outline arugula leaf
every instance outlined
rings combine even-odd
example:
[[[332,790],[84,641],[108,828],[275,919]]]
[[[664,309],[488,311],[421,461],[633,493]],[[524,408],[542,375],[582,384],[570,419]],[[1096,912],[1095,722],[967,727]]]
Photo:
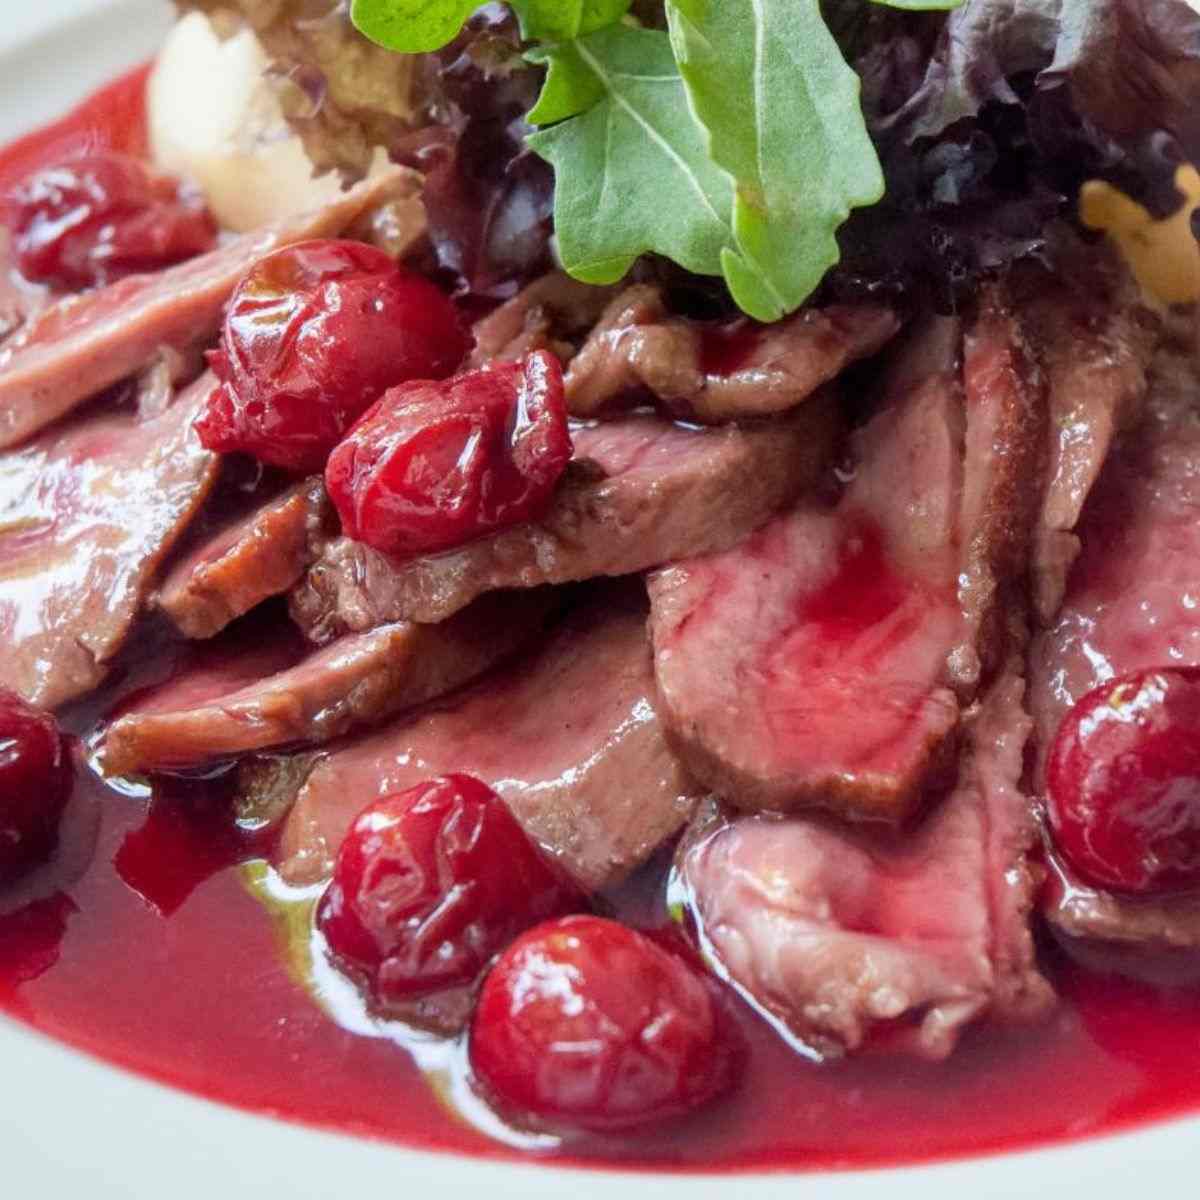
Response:
[[[376,43],[390,50],[408,53],[426,52],[440,49],[454,39],[477,6],[477,0],[352,0],[351,19],[359,31]]]
[[[509,0],[511,6],[518,15],[522,36],[528,40],[559,41],[577,38],[618,22],[631,7],[632,0]]]
[[[363,34],[384,47],[398,52],[415,53],[437,50],[453,40],[479,4],[479,0],[352,0],[351,20]],[[573,39],[619,21],[630,8],[632,0],[509,0],[519,19],[522,35],[526,40],[557,41]]]
[[[859,78],[845,62],[814,0],[669,0],[668,11],[672,43],[694,112],[707,131],[711,158],[737,180],[732,243],[722,254],[722,270],[738,305],[762,321],[776,320],[801,305],[840,257],[836,234],[853,208],[877,203],[884,194],[884,176],[861,111]]]
[[[696,274],[721,274],[721,259],[732,238],[733,185],[729,175],[709,159],[703,132],[689,114],[684,86],[665,33],[624,26],[615,26],[537,54],[551,69],[548,94],[538,106],[540,120],[560,122],[527,138],[528,144],[556,167],[555,225],[560,256],[567,272],[586,282],[606,284],[618,281],[644,252],[662,253]]]
[[[536,104],[527,115],[528,123],[538,126],[552,125],[567,120],[591,109],[605,98],[606,88],[602,78],[588,65],[573,43],[565,43],[552,49],[532,50],[526,54],[527,61],[547,67],[545,80]]]
[[[692,272],[724,276],[736,302],[761,321],[774,321],[802,305],[840,256],[836,233],[853,208],[876,203],[884,193],[883,173],[861,113],[859,80],[845,61],[821,13],[820,0],[665,0],[670,35],[621,23],[632,0],[509,0],[526,40],[543,43],[527,57],[548,67],[544,89],[528,120],[541,128],[527,143],[556,169],[555,226],[562,263],[573,276],[594,283],[616,282],[642,253],[662,253]],[[416,52],[439,48],[455,36],[479,0],[353,0],[352,17],[361,32],[391,49]],[[899,9],[949,9],[962,0],[873,0]]]

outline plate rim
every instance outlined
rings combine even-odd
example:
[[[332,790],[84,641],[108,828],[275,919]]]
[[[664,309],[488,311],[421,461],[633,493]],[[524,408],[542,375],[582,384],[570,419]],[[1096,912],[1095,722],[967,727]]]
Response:
[[[372,1141],[211,1101],[98,1058],[16,1020],[0,1014],[0,1055],[8,1082],[0,1091],[0,1171],[6,1179],[48,1195],[60,1194],[57,1185],[87,1185],[89,1200],[128,1200],[159,1195],[168,1177],[175,1200],[257,1199],[269,1188],[286,1188],[289,1200],[326,1200],[357,1180],[387,1180],[390,1188],[438,1186],[448,1200],[474,1198],[482,1187],[494,1196],[560,1200],[565,1187],[581,1200],[615,1200],[633,1181],[650,1186],[665,1200],[736,1196],[754,1200],[775,1200],[808,1185],[830,1200],[889,1200],[921,1192],[922,1200],[960,1200],[965,1186],[980,1200],[1037,1194],[1058,1184],[1087,1188],[1090,1200],[1128,1200],[1129,1185],[1172,1184],[1191,1166],[1200,1136],[1200,1115],[1184,1115],[1105,1135],[1043,1147],[919,1165],[844,1171],[664,1172],[475,1158]],[[63,109],[93,85],[89,79],[113,74],[143,57],[147,36],[161,25],[168,0],[44,0],[36,20],[26,17],[15,32],[0,30],[0,78],[29,78],[34,60],[69,61],[89,67],[55,84],[42,77],[43,93],[59,95]],[[1,123],[6,137],[46,116],[35,107]],[[130,33],[99,46],[88,37],[101,21],[108,32]],[[128,52],[123,64],[110,56]]]

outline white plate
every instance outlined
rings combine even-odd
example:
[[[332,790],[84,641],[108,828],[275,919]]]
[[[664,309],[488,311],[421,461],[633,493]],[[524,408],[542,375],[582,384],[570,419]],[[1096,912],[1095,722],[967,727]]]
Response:
[[[271,1200],[392,1199],[478,1200],[479,1196],[556,1200],[623,1200],[635,1191],[670,1200],[736,1197],[740,1200],[774,1200],[802,1195],[829,1200],[981,1200],[1062,1194],[1087,1200],[1129,1200],[1134,1195],[1195,1196],[1200,1120],[1189,1119],[1127,1135],[1057,1149],[926,1168],[843,1174],[697,1177],[524,1167],[410,1152],[316,1132],[210,1104],[135,1078],[0,1019],[0,1196],[36,1200]],[[166,0],[0,0],[0,140],[9,138],[66,108],[90,89],[150,54],[172,18]]]

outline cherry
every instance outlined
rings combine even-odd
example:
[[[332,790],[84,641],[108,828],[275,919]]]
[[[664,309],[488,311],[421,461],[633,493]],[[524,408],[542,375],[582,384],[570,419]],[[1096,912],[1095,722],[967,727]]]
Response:
[[[464,374],[443,383],[415,383],[390,390],[330,455],[325,482],[348,536],[400,558],[449,549],[499,529],[536,518],[545,511],[572,453],[561,368],[555,356],[539,351],[519,363],[498,363],[488,369]]]
[[[243,452],[269,464],[297,472],[321,471],[330,452],[351,426],[390,387],[414,379],[441,379],[456,370],[472,345],[450,300],[428,281],[399,267],[379,249],[353,241],[315,240],[280,249],[253,266],[236,289],[228,309],[219,348],[209,359],[222,386],[216,389],[196,427],[205,447],[224,453]]]
[[[341,847],[332,880],[317,909],[317,923],[336,959],[366,984],[373,1001],[383,1006],[473,982],[490,959],[520,932],[549,917],[586,907],[584,896],[539,854],[502,800],[489,787],[470,776],[456,775],[435,779],[372,804],[359,815]]]
[[[1200,668],[1170,668],[1138,672],[1100,686],[1077,703],[1062,723],[1051,748],[1047,766],[1048,817],[1054,841],[1071,867],[1086,881],[1099,887],[1137,894],[1159,894],[1200,887]]]
[[[473,1022],[468,1049],[472,1071],[483,1092],[508,1113],[554,1127],[576,1127],[595,1131],[616,1130],[683,1114],[709,1102],[732,1084],[736,1052],[710,982],[680,958],[634,930],[611,920],[582,916],[553,921],[528,932],[510,946],[484,981]]]
[[[217,227],[200,194],[176,179],[156,173],[138,159],[111,153],[94,155],[40,169],[15,188],[4,202],[5,220],[11,230],[16,266],[27,279],[73,289],[105,284],[130,274],[159,269],[210,250],[216,243]]]
[[[71,770],[65,745],[53,717],[32,707],[11,691],[0,689],[0,883],[47,859],[57,843],[58,825],[71,790]]]

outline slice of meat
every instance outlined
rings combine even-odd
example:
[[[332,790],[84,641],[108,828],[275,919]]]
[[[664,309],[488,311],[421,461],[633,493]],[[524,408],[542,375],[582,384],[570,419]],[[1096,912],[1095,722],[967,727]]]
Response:
[[[154,657],[155,668],[162,661],[163,670],[155,670],[141,686],[118,690],[112,707],[98,715],[93,727],[127,714],[147,715],[173,712],[207,706],[216,700],[298,666],[311,652],[311,648],[291,622],[282,618],[278,605],[272,611],[266,607],[214,638],[201,642],[181,642],[161,626],[165,644]]]
[[[701,330],[696,323],[669,319],[661,289],[648,284],[635,284],[612,299],[569,368],[565,379],[569,412],[586,419],[641,402],[648,392],[652,397],[696,395],[704,388],[704,374],[701,367]]]
[[[1041,374],[1028,348],[1024,324],[1014,315],[1006,289],[994,285],[985,290],[978,315],[966,333],[963,357],[965,412],[963,487],[959,540],[962,548],[958,590],[964,621],[963,639],[950,655],[951,678],[965,699],[974,697],[981,681],[992,678],[1004,659],[1009,613],[1024,610],[1030,551],[1038,514],[1037,480],[1041,479],[1047,424],[1046,394]]]
[[[480,368],[495,360],[519,359],[537,350],[550,350],[566,362],[576,353],[576,344],[600,318],[612,297],[613,289],[584,284],[561,272],[552,272],[529,285],[514,297],[474,325],[476,345],[470,361],[471,368]]]
[[[956,790],[919,828],[898,840],[804,818],[745,817],[720,827],[685,850],[679,871],[703,947],[717,966],[756,1008],[818,1055],[857,1050],[874,1036],[906,1031],[908,1047],[936,1059],[951,1053],[965,1025],[989,1013],[1012,1020],[1036,1018],[1053,1002],[1051,990],[1036,968],[1028,918],[1037,881],[1026,857],[1036,829],[1030,800],[1018,790],[1029,723],[1022,707],[1023,680],[1009,669],[967,723],[968,743]]]
[[[487,591],[632,574],[683,556],[719,550],[734,544],[818,481],[828,464],[838,428],[837,406],[826,396],[781,422],[699,431],[640,414],[575,431],[575,457],[546,517],[537,523],[518,526],[444,554],[398,563],[362,544],[343,539],[331,544],[293,595],[292,612],[299,625],[317,642],[396,620],[439,622]]]
[[[1166,665],[1200,665],[1200,407],[1200,373],[1186,357],[1165,354],[1154,361],[1143,423],[1120,440],[1089,503],[1079,530],[1083,548],[1056,623],[1036,638],[1031,655],[1031,704],[1037,723],[1042,758],[1066,713],[1091,690],[1110,679],[1138,670]]]
[[[1137,973],[1139,961],[1180,952],[1194,952],[1200,948],[1200,896],[1189,895],[1149,900],[1102,891],[1083,882],[1054,854],[1048,854],[1049,877],[1040,899],[1043,914],[1057,933],[1084,945],[1103,944],[1107,950],[1125,951],[1129,957],[1125,964]],[[1119,964],[1106,956],[1106,966],[1110,969]]]
[[[1142,424],[1122,437],[1090,499],[1079,528],[1082,549],[1056,622],[1036,639],[1031,654],[1031,707],[1038,724],[1038,786],[1043,762],[1064,715],[1091,690],[1114,678],[1153,666],[1200,666],[1200,375],[1190,358],[1164,354],[1154,361]],[[1158,949],[1174,946],[1200,946],[1200,906],[1192,899],[1124,899],[1091,889],[1060,868],[1046,894],[1044,912],[1053,928],[1070,937]]]
[[[172,405],[180,385],[195,381],[203,372],[202,366],[190,371],[193,362],[184,363],[183,357],[171,352],[164,352],[157,355],[140,371],[133,384],[137,402],[137,412],[139,420],[144,422],[162,415]]]
[[[554,600],[546,594],[530,593],[518,596],[503,594],[487,597],[442,626],[388,625],[363,635],[353,635],[307,657],[297,665],[232,692],[199,698],[185,677],[170,688],[166,699],[156,696],[145,710],[130,712],[112,725],[105,736],[102,761],[106,773],[118,776],[162,770],[182,770],[263,750],[299,744],[321,744],[457,689],[512,654],[541,627]],[[169,695],[182,693],[178,706],[171,706]]]
[[[960,713],[955,694],[946,686],[948,654],[961,638],[963,623],[956,597],[958,512],[961,492],[961,399],[950,361],[934,355],[933,372],[914,383],[912,361],[906,361],[893,384],[892,401],[856,439],[857,473],[836,510],[809,504],[778,518],[731,551],[670,566],[650,577],[651,625],[660,697],[673,744],[697,779],[739,806],[787,811],[817,805],[858,820],[901,822],[913,814],[929,777],[942,766]],[[945,332],[940,326],[928,335],[941,344]]]
[[[281,837],[280,869],[289,882],[308,883],[325,876],[349,825],[367,803],[446,771],[473,774],[497,789],[528,833],[586,889],[615,885],[685,824],[694,807],[695,793],[665,743],[655,709],[643,604],[619,603],[607,596],[568,619],[535,656],[423,715],[400,720],[327,756],[315,766],[301,790]]]
[[[651,577],[652,625],[659,692],[673,745],[696,778],[741,807],[785,811],[817,806],[856,820],[902,822],[914,812],[928,777],[942,766],[960,712],[954,694],[944,686],[947,653],[961,626],[950,583],[906,574],[896,566],[879,527],[870,520],[805,509],[778,519],[732,552],[667,568]]]
[[[681,418],[711,424],[776,414],[802,403],[852,363],[880,351],[900,330],[898,315],[884,306],[838,307],[807,310],[769,327],[746,325],[733,330],[668,315],[661,293],[650,285],[635,285],[616,297],[571,365],[566,379],[569,410],[578,417],[596,416],[648,392]]]
[[[650,584],[657,677],[672,741],[697,777],[739,806],[780,810],[820,806],[857,820],[905,821],[948,758],[961,702],[969,704],[1004,659],[1008,613],[1022,604],[1040,455],[1045,405],[1020,330],[1000,289],[991,288],[967,333],[960,382],[961,327],[957,321],[936,320],[923,327],[897,357],[886,385],[887,404],[856,439],[856,474],[835,512],[810,505],[778,518],[734,550],[706,559],[681,562],[654,575]]]
[[[963,497],[963,456],[964,422],[960,356],[962,331],[959,321],[936,318],[920,329],[898,353],[884,381],[882,409],[856,435],[854,447],[855,472],[842,503],[842,513],[874,515],[887,538],[897,563],[938,582],[957,572],[958,547],[956,541]]]
[[[322,478],[303,480],[250,514],[231,523],[184,558],[169,573],[156,598],[157,605],[187,638],[202,639],[211,637],[268,598],[286,593],[300,580],[329,537],[333,524],[332,509],[325,492]]]
[[[217,458],[199,446],[191,424],[215,382],[207,375],[190,387],[162,415],[140,423],[135,413],[103,408],[64,427],[47,431],[24,448],[0,455],[0,639],[6,650],[0,665],[0,682],[43,707],[56,707],[85,693],[102,682],[109,662],[121,647],[154,584],[160,564],[206,498],[217,477]]]
[[[163,345],[181,349],[207,339],[215,332],[228,297],[251,263],[280,246],[315,237],[336,236],[369,208],[383,201],[405,177],[399,169],[366,181],[322,209],[240,237],[203,256],[155,274],[130,277],[96,291],[63,299],[48,307],[0,349],[0,449],[19,444],[84,401],[144,367]]]
[[[1155,350],[1158,330],[1147,313],[1143,311],[1122,268],[1106,261],[1100,248],[1065,248],[1061,271],[1053,278],[1040,271],[1024,285],[1020,308],[1048,382],[1050,421],[1047,436],[1047,474],[1034,548],[1033,587],[1036,616],[1049,625],[1060,607],[1071,567],[1079,552],[1079,538],[1073,533],[1119,430],[1137,420],[1146,392],[1146,371]]]

